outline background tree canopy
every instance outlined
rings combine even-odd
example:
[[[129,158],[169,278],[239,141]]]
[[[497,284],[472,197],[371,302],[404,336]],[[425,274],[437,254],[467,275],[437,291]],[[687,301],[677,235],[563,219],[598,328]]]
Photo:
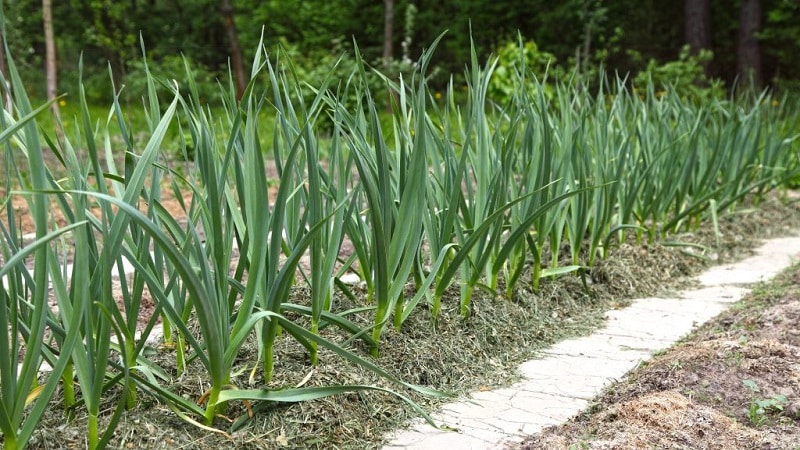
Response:
[[[83,54],[85,79],[90,96],[108,96],[107,64],[112,68],[115,83],[125,83],[129,90],[136,91],[136,73],[142,69],[139,37],[141,33],[153,70],[180,75],[185,55],[201,78],[213,85],[215,79],[226,74],[232,48],[231,36],[237,37],[245,64],[252,57],[263,27],[268,49],[281,44],[296,58],[301,70],[310,73],[351,49],[353,38],[366,58],[379,67],[387,50],[394,61],[415,60],[436,37],[447,29],[447,35],[435,54],[440,83],[444,84],[452,73],[458,78],[469,59],[471,37],[481,58],[497,53],[520,35],[524,42],[534,41],[536,50],[554,58],[552,65],[565,73],[605,70],[631,76],[655,64],[679,60],[683,46],[691,43],[691,55],[706,47],[714,56],[701,62],[706,75],[732,86],[744,67],[752,69],[757,79],[772,87],[792,88],[800,77],[800,61],[795,56],[800,49],[800,3],[795,0],[687,0],[683,3],[661,0],[569,0],[561,2],[538,0],[245,0],[66,0],[53,3],[53,25],[58,58],[59,92],[69,91],[77,83],[78,61]],[[6,0],[3,5],[8,46],[19,60],[33,95],[43,93],[45,43],[41,0]],[[750,48],[741,38],[746,22],[754,26]],[[754,61],[748,52],[755,49],[760,60]],[[226,13],[234,18],[226,29]],[[390,18],[385,14],[387,6],[394,10]],[[384,47],[385,36],[390,37],[390,46]]]

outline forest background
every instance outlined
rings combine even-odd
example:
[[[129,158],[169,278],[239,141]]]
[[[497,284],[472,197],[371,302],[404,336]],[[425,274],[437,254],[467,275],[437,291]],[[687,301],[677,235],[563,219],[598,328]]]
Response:
[[[519,39],[524,43],[524,59],[535,71],[552,79],[581,76],[591,80],[600,71],[627,77],[630,83],[650,77],[656,82],[706,90],[723,96],[742,83],[784,91],[800,91],[800,0],[569,0],[556,2],[543,0],[157,0],[5,0],[4,9],[7,40],[32,96],[42,99],[77,89],[81,56],[84,64],[83,76],[89,100],[105,104],[112,94],[108,66],[117,87],[124,85],[123,100],[138,101],[144,91],[141,35],[152,72],[163,77],[181,79],[184,57],[191,63],[203,94],[211,103],[218,94],[217,80],[227,80],[229,67],[240,90],[263,29],[268,50],[282,46],[292,59],[300,79],[313,85],[324,77],[343,54],[338,70],[347,75],[352,67],[353,39],[372,66],[392,76],[410,70],[424,48],[444,31],[448,33],[436,53],[432,85],[445,88],[452,74],[457,85],[469,60],[471,39],[481,59],[499,54],[501,66],[519,59]],[[499,69],[493,83],[494,93],[501,97],[506,89]]]

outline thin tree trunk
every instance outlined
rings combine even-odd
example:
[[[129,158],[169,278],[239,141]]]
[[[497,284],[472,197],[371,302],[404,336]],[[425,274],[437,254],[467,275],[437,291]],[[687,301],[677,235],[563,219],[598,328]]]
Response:
[[[56,50],[54,37],[51,0],[42,0],[42,7],[46,55],[45,59],[46,79],[46,90],[47,100],[49,101],[57,97],[57,67]],[[60,112],[58,102],[53,102],[51,107],[54,114],[58,117]]]
[[[48,101],[54,100],[58,95],[56,46],[54,36],[52,12],[52,4],[51,0],[42,0],[43,23],[45,42],[45,60],[46,82],[46,95]],[[51,105],[51,109],[56,121],[57,126],[55,128],[57,138],[59,142],[63,142],[63,130],[60,119],[60,107],[58,101],[53,101]]]
[[[393,33],[394,11],[394,0],[384,0],[385,7],[384,26],[383,51],[383,59],[384,67],[388,68],[393,59]]]
[[[236,94],[237,100],[241,98],[247,85],[247,81],[245,75],[242,53],[237,34],[234,19],[234,10],[230,0],[222,0],[222,5],[221,9],[228,39],[230,48],[232,69],[236,84]]]
[[[692,55],[697,55],[702,50],[712,50],[711,17],[711,7],[710,0],[685,0],[684,5],[685,33],[685,38],[686,42],[690,47]],[[706,76],[710,77],[712,72],[710,62],[705,60],[702,64]]]
[[[12,105],[12,101],[10,89],[8,67],[6,58],[5,43],[2,33],[0,33],[0,74],[2,74],[3,82],[2,80],[3,85],[0,89],[4,100],[5,109],[11,112]]]
[[[760,0],[742,0],[740,15],[740,25],[737,46],[737,72],[741,83],[752,83],[758,89],[762,84],[761,61],[761,53],[757,35],[761,27],[761,17],[762,9]]]
[[[393,49],[393,38],[394,6],[394,0],[384,0],[385,9],[384,22],[383,55],[384,70],[389,68],[394,58]],[[395,98],[391,88],[389,88],[386,107],[386,111],[390,113],[392,112],[392,100]]]

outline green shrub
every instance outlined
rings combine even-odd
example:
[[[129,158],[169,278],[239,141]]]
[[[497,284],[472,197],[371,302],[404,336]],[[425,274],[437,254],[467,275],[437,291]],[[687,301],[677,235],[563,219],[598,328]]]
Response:
[[[712,52],[705,50],[700,51],[698,55],[691,55],[689,45],[683,47],[677,60],[660,63],[653,59],[649,61],[645,69],[637,74],[634,79],[634,87],[642,89],[652,83],[656,90],[654,94],[661,98],[667,91],[676,91],[681,98],[697,101],[709,100],[713,98],[721,98],[725,95],[724,86],[721,80],[707,78],[703,69],[703,64],[713,58]]]
[[[532,40],[523,42],[521,38],[518,42],[509,41],[497,50],[497,64],[490,82],[488,92],[490,99],[500,104],[506,104],[519,89],[519,73],[526,73],[526,68],[530,70],[535,76],[541,79],[558,79],[563,72],[556,67],[556,59],[554,55],[540,50],[537,44]],[[535,92],[536,87],[545,86],[545,94],[551,99],[554,90],[548,85],[541,83],[537,83],[532,79],[525,79],[525,91],[532,93]]]

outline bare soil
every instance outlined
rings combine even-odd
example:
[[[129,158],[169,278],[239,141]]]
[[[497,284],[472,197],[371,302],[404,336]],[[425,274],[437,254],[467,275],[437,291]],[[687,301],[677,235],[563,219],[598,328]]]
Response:
[[[666,351],[609,388],[587,411],[563,425],[549,428],[513,448],[526,449],[738,449],[800,449],[800,266],[796,266],[771,283],[760,286],[753,294],[702,327],[678,345]]]

